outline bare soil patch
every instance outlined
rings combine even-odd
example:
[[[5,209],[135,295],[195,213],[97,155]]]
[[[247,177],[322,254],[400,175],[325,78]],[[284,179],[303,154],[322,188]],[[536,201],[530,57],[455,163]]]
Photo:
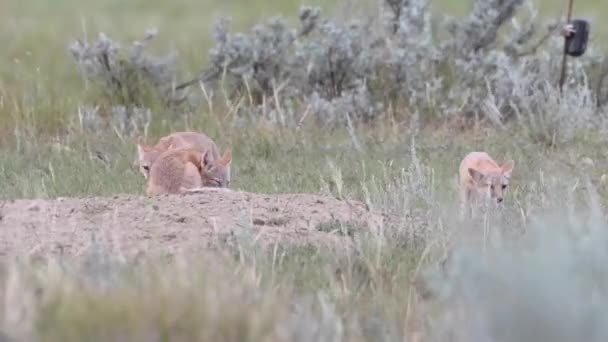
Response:
[[[0,203],[0,255],[24,254],[56,254],[79,255],[86,252],[95,243],[102,242],[117,252],[130,255],[143,251],[149,252],[170,253],[180,250],[189,251],[208,248],[216,242],[241,239],[261,244],[280,242],[299,245],[332,243],[350,241],[349,235],[355,230],[368,229],[372,225],[381,224],[382,216],[368,211],[363,203],[309,194],[256,194],[238,191],[212,189],[199,193],[180,195],[166,195],[153,198],[127,195],[108,198],[95,197],[87,198],[61,198],[50,200],[11,200]]]

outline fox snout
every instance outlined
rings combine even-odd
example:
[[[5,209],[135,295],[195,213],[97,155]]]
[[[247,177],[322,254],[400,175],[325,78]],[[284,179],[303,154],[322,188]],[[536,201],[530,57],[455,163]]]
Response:
[[[499,205],[503,202],[504,198],[504,194],[503,192],[499,193],[493,193],[491,192],[489,197],[493,200],[494,200],[497,205]]]
[[[493,203],[496,205],[500,205],[502,204],[504,200],[504,196],[502,195],[488,194],[486,198],[486,199],[488,202],[489,203]]]

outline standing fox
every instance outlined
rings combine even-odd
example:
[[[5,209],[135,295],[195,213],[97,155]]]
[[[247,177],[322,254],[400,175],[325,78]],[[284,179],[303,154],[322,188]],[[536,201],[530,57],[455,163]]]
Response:
[[[499,166],[486,152],[472,152],[465,156],[460,165],[459,170],[459,186],[461,206],[461,218],[463,218],[468,210],[473,217],[473,205],[486,204],[491,201],[498,205],[502,203],[508,187],[514,165],[514,161],[510,160]]]
[[[225,187],[226,183],[224,176],[223,169],[218,168],[219,165],[224,168],[229,166],[231,162],[231,155],[228,151],[223,158],[214,160],[212,166],[208,162],[208,158],[209,150],[201,152],[202,151],[190,148],[174,148],[166,151],[159,155],[150,168],[147,191],[146,192],[148,196],[153,196],[161,194],[175,194],[187,192],[194,189],[199,189],[203,186]]]
[[[229,187],[230,183],[230,164],[232,157],[230,151],[225,152],[223,156],[221,157],[217,146],[209,137],[202,133],[192,132],[177,132],[161,138],[155,146],[149,146],[145,144],[140,136],[137,143],[139,159],[139,167],[140,171],[146,179],[150,176],[151,169],[156,160],[165,152],[172,149],[189,149],[204,152],[206,169],[207,182],[201,185],[206,186]]]

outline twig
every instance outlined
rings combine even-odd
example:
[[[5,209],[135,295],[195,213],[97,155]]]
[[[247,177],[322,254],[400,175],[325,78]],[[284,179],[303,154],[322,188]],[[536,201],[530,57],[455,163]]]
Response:
[[[202,73],[197,77],[195,78],[180,84],[175,87],[175,90],[180,90],[182,89],[196,84],[205,83],[218,76],[220,72],[219,70],[206,70],[206,71]]]
[[[604,62],[602,66],[601,71],[597,85],[596,90],[596,107],[599,108],[603,105],[603,100],[601,92],[604,86],[604,81],[608,75],[608,63]]]
[[[523,52],[521,52],[516,55],[517,57],[521,57],[529,55],[535,53],[538,49],[539,48],[546,43],[546,42],[556,30],[557,29],[549,29],[547,33],[534,45],[527,50]]]

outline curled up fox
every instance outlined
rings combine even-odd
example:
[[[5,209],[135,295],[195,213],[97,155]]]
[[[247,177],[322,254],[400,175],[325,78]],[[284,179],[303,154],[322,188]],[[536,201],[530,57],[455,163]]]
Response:
[[[177,132],[160,139],[156,145],[150,146],[144,144],[142,138],[138,138],[137,146],[139,158],[139,170],[148,181],[147,195],[151,196],[166,193],[183,193],[204,187],[227,188],[230,184],[230,167],[232,159],[231,151],[226,151],[222,157],[215,143],[203,133],[189,132]]]
[[[492,205],[496,206],[501,205],[507,192],[515,162],[511,159],[500,166],[485,152],[471,152],[465,156],[460,165],[459,170],[459,180],[460,212],[461,218],[465,218],[469,213],[472,217],[477,206],[482,205]]]

